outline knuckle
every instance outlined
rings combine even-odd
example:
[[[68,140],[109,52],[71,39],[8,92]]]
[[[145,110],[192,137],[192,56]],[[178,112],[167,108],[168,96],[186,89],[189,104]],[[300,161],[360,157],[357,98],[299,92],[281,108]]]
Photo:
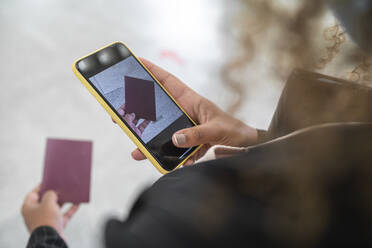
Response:
[[[192,130],[192,136],[193,136],[195,140],[202,140],[203,136],[202,138],[202,132],[200,132],[199,128],[195,128],[193,129]]]
[[[56,195],[56,193],[54,191],[50,190],[49,190],[45,192],[44,197],[48,197],[47,198],[51,197],[55,197]]]
[[[49,190],[47,190],[44,195],[47,196],[49,196],[53,194],[53,191]]]

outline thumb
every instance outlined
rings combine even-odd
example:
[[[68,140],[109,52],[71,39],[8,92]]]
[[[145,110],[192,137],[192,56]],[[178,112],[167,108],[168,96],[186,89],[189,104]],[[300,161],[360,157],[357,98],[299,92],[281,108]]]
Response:
[[[41,202],[42,203],[57,203],[58,199],[58,197],[56,193],[57,192],[51,191],[53,190],[48,190],[43,196]]]
[[[206,124],[202,125],[201,125],[181,130],[177,132],[173,135],[172,140],[175,146],[184,148],[191,147],[203,144],[212,143],[215,139],[216,141],[216,135],[214,131],[213,132],[213,128]]]

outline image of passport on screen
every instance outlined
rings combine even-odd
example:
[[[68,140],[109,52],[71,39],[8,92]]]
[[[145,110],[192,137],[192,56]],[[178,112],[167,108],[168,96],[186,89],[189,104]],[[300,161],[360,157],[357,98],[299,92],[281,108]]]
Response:
[[[192,149],[182,149],[174,147],[171,140],[172,134],[181,129],[194,126],[188,118],[158,84],[154,80],[151,76],[133,56],[129,56],[120,61],[89,77],[90,82],[109,104],[140,139],[158,158],[166,156],[175,158],[176,157],[178,161],[188,154]]]
[[[126,76],[124,77],[125,87],[125,101],[126,99],[125,107],[125,111],[129,113],[134,113],[137,119],[141,118],[152,121],[156,121],[156,107],[154,86],[154,82],[132,77]],[[145,101],[142,99],[146,99]]]

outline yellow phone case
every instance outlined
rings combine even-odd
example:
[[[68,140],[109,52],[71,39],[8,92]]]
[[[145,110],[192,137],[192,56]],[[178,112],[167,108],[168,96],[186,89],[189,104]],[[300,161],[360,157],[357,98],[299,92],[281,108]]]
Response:
[[[124,123],[120,117],[116,115],[116,114],[111,108],[103,99],[98,93],[76,68],[77,62],[110,46],[114,44],[119,43],[125,46],[131,53],[135,58],[146,70],[155,80],[159,86],[163,88],[166,93],[177,105],[183,112],[192,122],[195,126],[196,124],[190,117],[176,101],[169,93],[165,88],[155,77],[143,64],[129,48],[122,42],[114,42],[93,52],[85,56],[78,59],[73,63],[73,67],[72,69],[74,73],[81,82],[88,90],[97,100],[104,108],[112,118],[121,128],[129,137],[140,150],[144,154],[160,173],[165,174],[171,172],[162,168],[158,161],[156,160],[146,148],[138,139],[133,133]],[[183,164],[200,149],[203,145],[200,145],[175,168],[174,170],[178,168]]]

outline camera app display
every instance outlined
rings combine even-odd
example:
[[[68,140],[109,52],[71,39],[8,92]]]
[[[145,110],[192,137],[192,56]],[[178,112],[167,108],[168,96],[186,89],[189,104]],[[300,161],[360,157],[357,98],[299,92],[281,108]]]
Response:
[[[130,56],[89,78],[91,82],[110,104],[133,131],[141,138],[144,143],[148,143],[169,126],[184,115],[183,113],[164,91],[152,78],[136,59],[132,56]]]

